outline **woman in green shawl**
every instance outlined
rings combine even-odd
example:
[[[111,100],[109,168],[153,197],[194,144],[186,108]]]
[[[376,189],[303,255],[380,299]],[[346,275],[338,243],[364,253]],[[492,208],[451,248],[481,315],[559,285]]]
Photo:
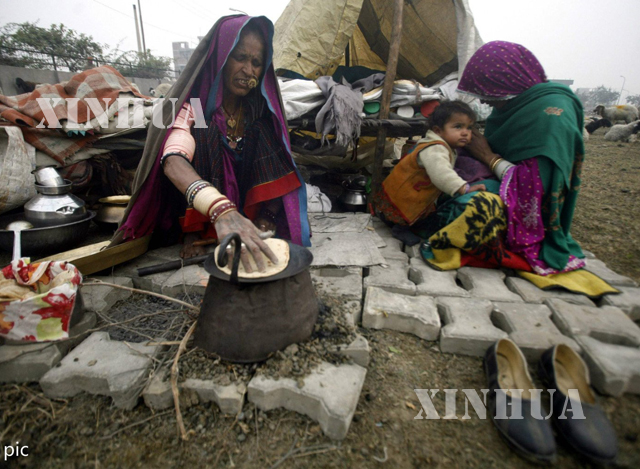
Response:
[[[445,227],[429,238],[429,247],[422,252],[428,264],[440,269],[451,269],[466,265],[482,267],[512,267],[542,288],[561,286],[593,296],[616,291],[596,277],[582,270],[585,265],[584,256],[578,243],[571,237],[570,229],[580,185],[580,176],[584,153],[582,136],[583,112],[581,102],[567,86],[547,81],[544,70],[533,54],[521,45],[502,41],[494,41],[484,45],[472,56],[465,69],[458,87],[459,92],[478,98],[495,108],[487,120],[484,136],[476,133],[467,149],[477,159],[487,165],[501,182],[488,181],[487,192],[468,194],[451,200],[439,206],[438,215]]]

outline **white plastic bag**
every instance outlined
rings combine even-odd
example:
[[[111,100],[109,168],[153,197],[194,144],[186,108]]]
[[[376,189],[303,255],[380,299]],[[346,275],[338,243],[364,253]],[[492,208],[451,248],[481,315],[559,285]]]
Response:
[[[332,205],[330,199],[316,186],[306,184],[307,198],[307,212],[314,212],[327,213],[331,211]]]
[[[34,177],[31,173],[35,167],[35,148],[23,140],[22,131],[16,126],[0,127],[0,177],[3,187],[0,191],[0,214],[22,206],[36,195]]]

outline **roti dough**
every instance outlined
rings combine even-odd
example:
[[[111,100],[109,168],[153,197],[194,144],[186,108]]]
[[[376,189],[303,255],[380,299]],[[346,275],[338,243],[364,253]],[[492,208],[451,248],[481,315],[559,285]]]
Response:
[[[253,272],[247,273],[241,261],[238,268],[238,277],[241,278],[253,279],[270,277],[283,271],[288,265],[290,256],[289,245],[286,240],[270,238],[264,241],[269,247],[278,259],[278,264],[273,264],[270,259],[263,255],[265,263],[265,272],[260,272],[257,267],[253,257],[249,252],[249,260]],[[215,248],[215,257],[216,265],[224,274],[231,275],[232,256],[228,256],[228,262],[226,266],[222,267],[218,264],[218,254],[221,246]]]

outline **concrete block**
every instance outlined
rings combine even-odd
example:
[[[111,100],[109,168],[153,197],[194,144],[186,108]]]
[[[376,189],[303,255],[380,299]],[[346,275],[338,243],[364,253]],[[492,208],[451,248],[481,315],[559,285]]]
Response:
[[[518,295],[510,291],[505,284],[504,280],[506,276],[504,272],[496,269],[487,269],[471,267],[463,267],[458,270],[458,278],[465,289],[469,291],[471,297],[486,299],[491,301],[523,303],[523,299]]]
[[[393,237],[392,230],[389,226],[376,217],[372,217],[369,226],[373,227],[373,228],[377,234],[388,242],[389,238],[397,239]]]
[[[204,295],[210,276],[202,265],[191,265],[172,272],[170,277],[166,279],[161,288],[162,294],[172,297],[177,297],[186,293],[194,293]]]
[[[640,346],[640,328],[620,309],[614,306],[592,307],[571,304],[558,299],[550,299],[545,301],[552,312],[552,319],[562,333],[573,338],[579,335],[589,336],[598,340],[612,344],[636,347]]]
[[[388,261],[401,261],[405,263],[409,263],[409,258],[407,254],[403,251],[403,243],[399,240],[395,238],[387,238],[386,240],[387,246],[383,248],[379,248],[380,254]]]
[[[601,305],[609,305],[617,307],[624,311],[633,321],[640,321],[640,288],[632,287],[626,287],[618,286],[617,288],[622,293],[618,294],[610,294],[603,297],[601,301]]]
[[[90,336],[63,359],[58,366],[47,372],[40,380],[40,385],[47,397],[58,398],[72,397],[83,391],[93,394],[107,395],[113,398],[114,403],[118,408],[133,409],[142,390],[154,357],[159,353],[162,347],[111,341],[107,332],[95,332]]]
[[[558,289],[548,290],[542,290],[535,285],[524,278],[512,277],[507,277],[505,283],[509,289],[520,296],[526,303],[537,304],[542,304],[546,299],[553,298],[560,299],[573,304],[581,304],[589,306],[597,306],[586,296],[581,294],[577,294]]]
[[[92,312],[86,312],[83,317],[71,330],[69,339],[55,342],[13,344],[0,346],[0,383],[15,382],[23,383],[39,381],[42,376],[57,364],[69,351],[86,337],[87,331],[95,326],[96,320],[96,314]]]
[[[109,286],[87,285],[81,285],[81,293],[83,298],[85,310],[101,313],[107,312],[116,303],[121,300],[127,299],[131,296],[132,292],[127,290]],[[134,286],[131,278],[123,277],[107,276],[105,277],[91,277],[95,279],[131,288]]]
[[[592,252],[588,251],[583,248],[582,251],[585,256],[585,259],[594,259],[597,257]]]
[[[441,325],[434,299],[426,296],[414,297],[392,293],[376,287],[367,288],[362,321],[363,327],[378,329],[387,329],[410,333],[426,340],[437,340]]]
[[[363,310],[362,302],[358,300],[352,300],[344,303],[343,308],[347,316],[347,320],[351,325],[356,326],[361,323],[362,317],[362,308]]]
[[[385,260],[379,252],[377,246],[377,238],[370,235],[370,230],[365,230],[361,233],[353,232],[331,233],[314,233],[310,250],[314,258],[312,264],[314,266],[357,266],[364,267],[383,264]]]
[[[186,393],[186,394],[195,393],[198,397],[198,402],[204,403],[211,402],[216,402],[222,413],[234,415],[238,414],[242,409],[244,402],[244,398],[246,391],[246,387],[243,383],[226,385],[220,385],[211,380],[187,379],[183,382],[179,383],[178,387],[181,394]],[[145,404],[150,408],[154,410],[161,410],[174,406],[173,396],[168,371],[165,369],[150,379],[142,394]]]
[[[322,298],[325,295],[344,299],[349,301],[352,300],[361,302],[363,294],[363,269],[360,267],[347,267],[341,268],[328,266],[321,268],[314,268],[310,270],[311,278],[318,297]]]
[[[499,339],[509,337],[506,332],[494,326],[491,320],[493,305],[490,301],[481,299],[473,298],[440,297],[436,301],[443,325],[440,336],[440,347],[442,352],[476,356],[483,356],[488,348]]]
[[[412,246],[405,246],[404,248],[404,252],[409,256],[410,260],[411,258],[422,259],[420,252],[420,247],[421,243],[418,243]]]
[[[626,392],[640,395],[640,348],[616,345],[602,342],[592,337],[581,335],[576,335],[575,340],[582,348],[585,361],[589,368],[592,386],[600,393],[617,397]]]
[[[633,279],[621,275],[608,268],[603,261],[596,259],[586,259],[586,265],[585,270],[589,271],[615,287],[622,286],[626,286],[637,287],[638,285]]]
[[[409,267],[406,263],[398,261],[386,261],[389,263],[384,266],[374,266],[370,268],[369,275],[364,278],[364,288],[374,287],[383,289],[391,293],[397,293],[407,295],[415,295],[416,289],[416,285],[408,279],[408,271]]]
[[[551,310],[545,305],[506,303],[494,303],[492,318],[493,323],[509,334],[509,338],[519,346],[529,361],[537,361],[545,350],[557,344],[565,344],[580,353],[580,348],[575,341],[563,335],[554,324],[551,319]]]
[[[458,286],[456,282],[457,271],[439,271],[434,269],[429,266],[420,258],[412,258],[410,262],[409,279],[416,284],[416,295],[423,295],[437,297],[442,296],[465,297],[471,296],[468,291]]]
[[[324,362],[304,378],[304,385],[299,388],[296,381],[288,378],[276,380],[260,375],[253,378],[248,385],[248,400],[253,403],[259,408],[266,411],[277,408],[283,408],[306,415],[319,423],[325,435],[334,440],[341,440],[345,438],[357,405],[366,374],[366,369],[357,365],[345,365],[337,366]]]
[[[345,345],[332,348],[335,352],[341,355],[349,357],[353,360],[354,363],[365,368],[367,367],[370,361],[370,347],[367,340],[361,335],[357,334],[353,342]]]

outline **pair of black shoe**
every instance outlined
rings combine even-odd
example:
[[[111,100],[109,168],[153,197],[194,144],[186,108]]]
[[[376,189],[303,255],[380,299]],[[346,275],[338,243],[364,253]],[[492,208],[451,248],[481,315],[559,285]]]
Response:
[[[485,355],[484,366],[490,389],[487,398],[487,409],[500,434],[518,454],[533,462],[554,462],[556,458],[556,444],[551,426],[541,402],[541,391],[536,391],[529,373],[526,360],[522,352],[515,343],[508,339],[501,339],[489,348]],[[612,463],[617,456],[617,441],[615,432],[605,413],[597,404],[589,382],[589,373],[586,365],[579,355],[568,346],[559,344],[544,352],[539,362],[539,373],[550,394],[551,415],[558,435],[564,439],[570,447],[589,462],[604,465]]]

